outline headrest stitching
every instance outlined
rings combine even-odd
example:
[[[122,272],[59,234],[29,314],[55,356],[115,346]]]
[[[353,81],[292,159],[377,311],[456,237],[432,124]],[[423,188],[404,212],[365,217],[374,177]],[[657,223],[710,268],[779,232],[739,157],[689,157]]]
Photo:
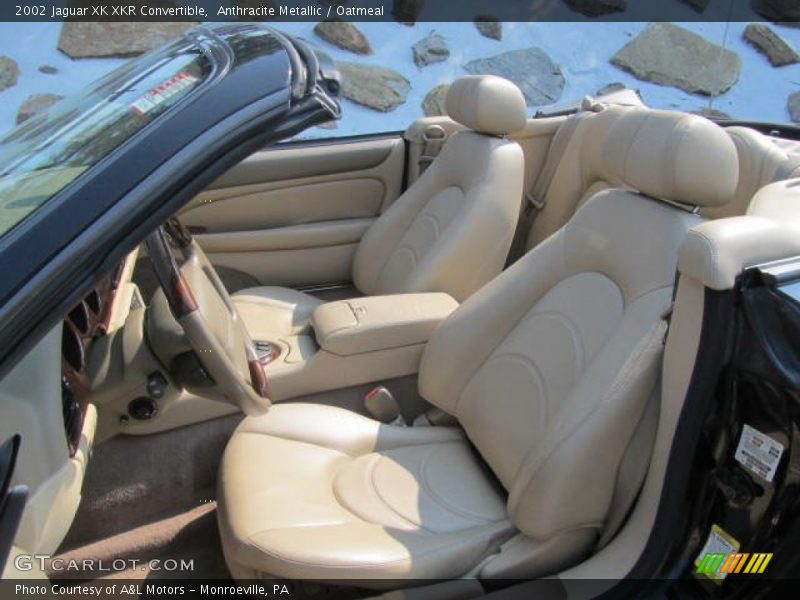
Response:
[[[651,117],[651,113],[645,113],[643,118],[637,127],[631,138],[630,142],[627,146],[624,160],[623,161],[623,167],[621,175],[623,185],[629,183],[628,167],[632,150],[638,136],[646,123]],[[617,122],[612,126],[612,130],[616,125],[617,127],[619,122]]]
[[[677,163],[679,151],[682,144],[687,135],[691,125],[691,120],[687,117],[682,117],[678,122],[676,127],[679,131],[679,135],[676,140],[672,140],[673,147],[669,148],[670,169],[671,173],[670,177],[672,184],[670,188],[674,193],[670,195],[680,196],[677,175]]]

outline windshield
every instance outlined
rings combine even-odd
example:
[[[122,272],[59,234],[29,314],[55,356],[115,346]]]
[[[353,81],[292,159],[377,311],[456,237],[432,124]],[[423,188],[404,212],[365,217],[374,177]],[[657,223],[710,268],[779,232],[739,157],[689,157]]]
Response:
[[[206,78],[210,71],[210,63],[198,48],[187,43],[176,49],[175,47],[128,62],[99,80],[84,93],[60,102],[50,111],[32,118],[0,140],[0,237],[6,233],[127,140],[184,98]]]

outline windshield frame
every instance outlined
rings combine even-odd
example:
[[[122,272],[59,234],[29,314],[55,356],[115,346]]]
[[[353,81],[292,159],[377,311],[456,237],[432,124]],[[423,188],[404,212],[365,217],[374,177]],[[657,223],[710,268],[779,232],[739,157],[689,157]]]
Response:
[[[77,178],[0,239],[0,256],[16,255],[8,268],[0,269],[0,303],[29,277],[29,273],[46,262],[69,240],[73,238],[155,169],[210,128],[249,105],[269,97],[272,103],[289,109],[288,83],[290,76],[290,65],[282,45],[278,44],[270,51],[240,61],[226,40],[254,28],[252,24],[238,26],[219,24],[215,26],[203,26],[189,32],[194,42],[202,45],[218,65],[216,77],[211,78],[192,95],[133,136],[106,156],[83,176]],[[258,34],[270,33],[265,26],[256,26]],[[253,86],[254,77],[263,80],[265,85]],[[91,202],[82,202],[81,198],[90,198]]]

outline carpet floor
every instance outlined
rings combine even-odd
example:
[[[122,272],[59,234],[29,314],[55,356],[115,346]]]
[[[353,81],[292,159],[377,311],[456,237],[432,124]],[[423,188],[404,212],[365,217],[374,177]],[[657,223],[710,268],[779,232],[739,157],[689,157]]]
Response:
[[[108,538],[69,550],[54,557],[68,564],[71,560],[79,567],[75,570],[63,571],[51,570],[48,574],[51,578],[87,581],[103,579],[120,579],[133,580],[183,578],[230,579],[222,552],[216,518],[216,502],[209,502],[186,512],[115,535]],[[111,567],[123,561],[129,564],[128,568],[119,571]],[[185,570],[169,570],[175,565],[188,565]]]

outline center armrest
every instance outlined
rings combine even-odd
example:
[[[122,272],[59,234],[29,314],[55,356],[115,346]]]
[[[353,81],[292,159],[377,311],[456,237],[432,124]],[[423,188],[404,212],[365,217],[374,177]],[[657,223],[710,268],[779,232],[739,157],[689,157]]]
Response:
[[[328,303],[315,308],[311,322],[319,345],[328,352],[344,356],[425,343],[439,324],[458,307],[458,302],[446,293],[416,293],[356,298]]]

